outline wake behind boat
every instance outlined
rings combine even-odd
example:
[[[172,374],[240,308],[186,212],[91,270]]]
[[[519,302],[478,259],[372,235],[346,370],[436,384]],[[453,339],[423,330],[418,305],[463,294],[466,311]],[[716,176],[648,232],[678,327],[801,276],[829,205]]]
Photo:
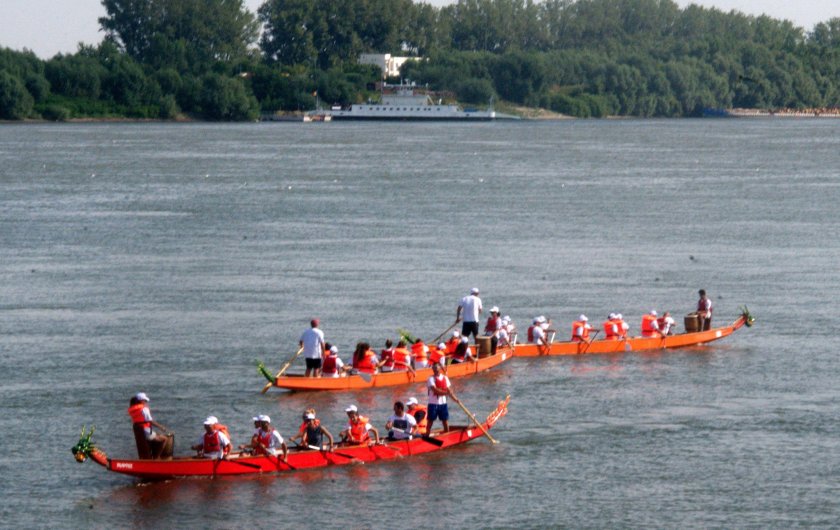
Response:
[[[741,316],[728,326],[719,327],[704,331],[690,332],[659,337],[626,337],[622,339],[609,339],[593,340],[589,342],[578,342],[572,341],[554,342],[544,346],[530,343],[521,344],[516,346],[514,355],[520,357],[596,354],[677,348],[697,345],[711,342],[730,335],[745,325],[750,328],[754,320],[745,307]]]
[[[212,477],[228,475],[242,475],[294,471],[322,467],[373,462],[423,454],[460,445],[482,436],[493,427],[498,420],[506,414],[510,396],[506,396],[481,425],[451,426],[449,432],[439,431],[432,433],[432,437],[417,437],[406,440],[392,441],[385,445],[362,445],[339,446],[333,451],[310,449],[290,451],[285,462],[280,458],[272,455],[247,455],[243,453],[234,453],[223,459],[180,457],[168,459],[112,459],[92,442],[93,429],[88,433],[82,432],[81,438],[72,451],[76,460],[81,463],[90,458],[110,471],[150,480],[160,480],[181,477]]]

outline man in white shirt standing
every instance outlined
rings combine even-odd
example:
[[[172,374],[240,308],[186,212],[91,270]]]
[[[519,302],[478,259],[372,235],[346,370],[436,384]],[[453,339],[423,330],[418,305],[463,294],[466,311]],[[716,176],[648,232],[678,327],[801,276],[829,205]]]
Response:
[[[433,375],[427,379],[426,385],[428,396],[427,419],[427,425],[426,436],[430,435],[432,431],[432,427],[436,419],[440,419],[442,423],[444,432],[449,432],[449,427],[448,423],[449,415],[447,401],[447,397],[450,393],[451,383],[449,379],[442,371],[439,364],[435,363],[433,366]]]
[[[319,377],[325,349],[325,343],[323,331],[318,328],[320,321],[316,318],[311,320],[309,329],[305,330],[301,336],[299,344],[304,350],[304,354],[306,365],[305,377]]]
[[[472,288],[470,294],[462,299],[458,306],[456,314],[456,323],[461,320],[463,315],[463,321],[461,335],[468,338],[471,333],[477,339],[479,330],[479,321],[480,315],[483,310],[482,302],[479,296],[479,288]]]

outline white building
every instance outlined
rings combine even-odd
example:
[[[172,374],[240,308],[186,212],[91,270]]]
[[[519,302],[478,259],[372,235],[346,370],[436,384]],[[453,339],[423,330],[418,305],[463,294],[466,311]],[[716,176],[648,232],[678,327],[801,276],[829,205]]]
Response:
[[[417,60],[417,57],[399,57],[388,54],[361,54],[358,60],[359,64],[369,64],[377,66],[383,71],[383,79],[387,77],[398,77],[400,74],[400,69],[403,64],[410,60]]]

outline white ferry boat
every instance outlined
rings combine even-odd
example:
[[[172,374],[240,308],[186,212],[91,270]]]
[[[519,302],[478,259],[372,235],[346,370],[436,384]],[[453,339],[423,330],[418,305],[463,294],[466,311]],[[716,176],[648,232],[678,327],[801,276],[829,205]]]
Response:
[[[311,115],[330,117],[334,120],[412,120],[416,121],[451,120],[483,121],[501,119],[519,119],[518,117],[497,112],[493,110],[463,109],[455,104],[444,104],[440,101],[434,102],[425,90],[420,89],[413,83],[402,83],[398,85],[383,84],[379,102],[370,101],[362,104],[353,104],[348,107],[334,106],[330,109],[314,111]]]

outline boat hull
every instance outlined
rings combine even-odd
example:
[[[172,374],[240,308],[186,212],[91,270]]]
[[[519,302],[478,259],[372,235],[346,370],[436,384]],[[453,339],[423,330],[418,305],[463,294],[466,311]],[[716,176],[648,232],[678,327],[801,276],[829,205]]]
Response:
[[[407,371],[401,371],[372,374],[368,376],[352,375],[344,377],[332,378],[320,377],[322,378],[305,377],[301,375],[289,375],[276,378],[274,385],[275,387],[298,391],[344,391],[388,386],[405,385],[425,382],[433,373],[431,368],[417,369],[415,375]],[[447,369],[447,375],[450,379],[470,376],[488,370],[501,364],[512,358],[513,354],[510,348],[500,347],[495,355],[480,358],[474,362],[468,362],[449,365]]]
[[[547,347],[529,343],[521,344],[516,346],[514,355],[518,357],[526,357],[572,355],[597,354],[677,348],[693,346],[710,342],[729,336],[746,323],[746,317],[742,316],[728,326],[714,328],[707,331],[703,331],[666,336],[661,338],[629,337],[623,340],[595,340],[588,344],[583,342],[554,342]]]
[[[223,460],[216,460],[200,458],[179,458],[165,460],[112,459],[99,449],[93,449],[91,458],[110,471],[149,480],[158,480],[185,477],[208,477],[242,475],[282,472],[342,465],[374,462],[424,454],[460,445],[483,435],[482,429],[475,425],[450,427],[449,433],[435,432],[432,443],[423,438],[415,438],[411,440],[391,441],[386,445],[365,445],[337,446],[333,452],[314,450],[290,451],[286,462],[274,456],[250,456],[234,455]],[[482,425],[488,432],[499,419],[506,414],[510,396],[498,404]]]

